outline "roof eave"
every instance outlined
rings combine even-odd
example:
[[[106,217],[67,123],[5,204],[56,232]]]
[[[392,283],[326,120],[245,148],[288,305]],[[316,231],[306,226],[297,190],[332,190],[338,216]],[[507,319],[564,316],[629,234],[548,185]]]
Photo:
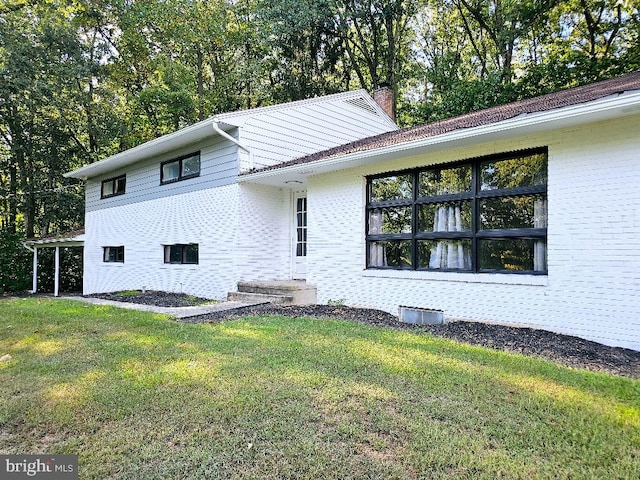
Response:
[[[188,146],[209,137],[217,135],[212,126],[214,118],[208,119],[172,133],[162,136],[112,156],[64,174],[65,178],[72,178],[85,179],[108,173],[146,159]],[[235,128],[234,126],[226,123],[222,125],[225,130]]]
[[[53,238],[35,239],[28,240],[24,242],[25,245],[32,246],[40,247],[45,246],[57,246],[61,247],[76,246],[84,246],[85,234],[81,234],[76,236],[70,237]]]
[[[318,160],[312,162],[295,164],[269,170],[245,174],[238,178],[240,182],[281,185],[289,181],[300,181],[306,184],[306,178],[311,175],[345,169],[416,154],[468,145],[483,140],[501,139],[559,128],[595,122],[621,116],[640,114],[640,90],[607,97],[582,104],[568,106],[548,111],[527,113],[510,119],[486,125],[461,129],[425,138]]]

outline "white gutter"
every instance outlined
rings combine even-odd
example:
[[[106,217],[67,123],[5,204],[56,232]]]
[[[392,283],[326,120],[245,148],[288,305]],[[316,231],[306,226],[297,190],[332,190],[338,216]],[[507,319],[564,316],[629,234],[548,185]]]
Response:
[[[252,151],[242,144],[235,138],[220,128],[219,124],[223,123],[215,117],[212,118],[213,122],[212,125],[215,132],[232,142],[247,153],[249,157],[249,171],[253,169],[254,164]]]
[[[640,91],[607,97],[584,104],[569,106],[543,112],[535,112],[522,114],[513,118],[487,125],[460,129],[450,132],[430,137],[353,153],[313,162],[296,164],[241,176],[239,181],[249,181],[281,175],[287,173],[298,173],[303,174],[311,169],[320,168],[324,171],[335,170],[345,165],[372,157],[382,156],[401,153],[405,151],[470,139],[475,137],[499,133],[528,127],[586,117],[596,116],[615,110],[621,110],[627,114],[640,113]],[[332,169],[326,167],[337,167]]]

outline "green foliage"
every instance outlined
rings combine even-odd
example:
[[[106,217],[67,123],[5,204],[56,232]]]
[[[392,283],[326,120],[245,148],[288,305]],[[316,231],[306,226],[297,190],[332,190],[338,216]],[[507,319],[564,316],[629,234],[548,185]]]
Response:
[[[344,306],[345,304],[345,299],[343,298],[339,298],[341,299],[330,299],[327,301],[327,305],[330,306]]]
[[[31,287],[32,281],[31,271],[32,267],[32,254],[24,247],[23,243],[24,239],[18,234],[12,233],[6,229],[0,229],[0,294],[22,292]]]
[[[0,8],[0,225],[29,237],[73,230],[82,225],[84,203],[82,186],[63,178],[63,173],[183,127],[217,113],[313,97],[358,88],[372,89],[385,82],[394,90],[398,123],[405,126],[436,120],[640,69],[640,5],[638,0],[575,0],[565,1],[445,0],[437,3],[420,0],[248,0],[84,1],[53,0],[44,2],[14,1]]]
[[[81,247],[60,247],[60,261],[59,286],[60,292],[82,292],[83,270],[83,259]],[[45,292],[49,293],[54,291],[55,275],[55,248],[38,248],[38,292]],[[32,274],[30,270],[29,275]]]

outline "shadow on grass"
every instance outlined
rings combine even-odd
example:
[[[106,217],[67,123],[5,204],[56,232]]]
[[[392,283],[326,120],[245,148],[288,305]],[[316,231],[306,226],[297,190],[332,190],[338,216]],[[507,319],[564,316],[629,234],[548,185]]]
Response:
[[[640,449],[638,381],[559,367],[546,361],[466,346],[446,340],[332,320],[259,317],[212,325],[179,324],[162,316],[68,302],[10,301],[11,321],[0,328],[0,347],[15,358],[0,367],[3,398],[10,399],[0,406],[0,422],[9,452],[79,453],[90,478],[110,477],[135,478],[261,477],[298,478],[378,477],[401,478],[425,475],[465,478],[507,476],[511,478],[625,475],[633,471]]]

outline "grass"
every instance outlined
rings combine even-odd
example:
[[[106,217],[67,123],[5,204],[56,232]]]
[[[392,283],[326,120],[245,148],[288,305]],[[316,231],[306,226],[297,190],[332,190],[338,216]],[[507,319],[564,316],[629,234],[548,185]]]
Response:
[[[561,367],[546,361],[474,347],[423,335],[369,327],[344,321],[258,317],[212,325],[181,324],[159,315],[69,301],[31,298],[0,300],[0,355],[11,354],[11,361],[0,363],[0,453],[78,454],[82,479],[277,478],[554,478],[637,478],[640,471],[640,381]]]

